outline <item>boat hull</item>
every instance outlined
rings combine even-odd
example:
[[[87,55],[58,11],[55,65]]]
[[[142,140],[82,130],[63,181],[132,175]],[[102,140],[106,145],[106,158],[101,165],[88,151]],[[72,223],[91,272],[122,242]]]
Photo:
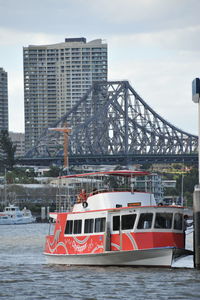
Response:
[[[4,219],[0,220],[0,225],[12,225],[23,224],[27,224],[34,223],[35,222],[35,218],[7,218],[9,219]]]
[[[173,260],[178,258],[184,256],[192,254],[192,251],[187,250],[183,249],[179,249],[171,247],[166,248],[146,249],[142,250],[126,251],[108,251],[103,253],[95,254],[85,254],[77,255],[78,254],[71,255],[67,255],[51,254],[43,253],[46,255],[48,263],[53,264],[78,265],[105,266],[133,266],[138,267],[136,266],[157,267],[171,267]]]

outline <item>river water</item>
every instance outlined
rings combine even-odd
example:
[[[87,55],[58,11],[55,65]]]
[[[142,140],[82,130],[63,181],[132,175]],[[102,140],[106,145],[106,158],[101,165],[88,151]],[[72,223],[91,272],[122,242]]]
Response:
[[[120,267],[82,267],[68,266],[48,265],[43,254],[45,236],[48,232],[48,224],[29,224],[27,225],[16,225],[0,226],[0,299],[14,299],[19,300],[28,299],[83,299],[87,300],[110,299],[194,299],[200,299],[200,271],[193,268],[193,257],[189,256],[176,262],[172,268],[142,268]],[[192,234],[188,234],[186,246],[188,249],[192,249]]]

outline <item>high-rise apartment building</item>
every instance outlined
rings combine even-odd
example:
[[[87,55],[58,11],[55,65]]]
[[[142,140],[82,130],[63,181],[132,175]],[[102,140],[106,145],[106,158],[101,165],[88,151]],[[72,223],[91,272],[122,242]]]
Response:
[[[107,80],[107,44],[100,39],[87,42],[85,38],[67,38],[63,43],[48,45],[43,45],[39,46],[31,45],[23,48],[24,62],[24,92],[25,114],[25,143],[26,151],[32,147],[38,139],[44,129],[60,118],[75,105],[91,86],[94,81],[103,81]]]
[[[0,130],[8,130],[8,91],[7,76],[7,72],[5,72],[3,68],[0,68]]]

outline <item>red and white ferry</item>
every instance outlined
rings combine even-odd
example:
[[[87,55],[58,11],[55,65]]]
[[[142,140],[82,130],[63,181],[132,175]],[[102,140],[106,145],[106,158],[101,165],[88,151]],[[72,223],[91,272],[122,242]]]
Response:
[[[73,189],[75,179],[81,189],[80,182],[82,180],[83,187],[87,190],[87,195],[84,196],[81,203],[75,203],[71,211],[50,213],[50,217],[54,220],[54,231],[46,237],[45,251],[44,251],[49,263],[73,265],[90,265],[143,266],[171,266],[173,260],[183,256],[192,254],[192,252],[185,249],[184,230],[183,207],[173,206],[163,206],[157,205],[153,194],[149,191],[136,189],[136,182],[139,182],[138,177],[143,178],[151,174],[147,172],[133,171],[124,171],[101,172],[65,176],[66,179],[71,181],[71,192]],[[92,186],[97,185],[98,189],[91,193]],[[148,186],[148,182],[142,185]]]

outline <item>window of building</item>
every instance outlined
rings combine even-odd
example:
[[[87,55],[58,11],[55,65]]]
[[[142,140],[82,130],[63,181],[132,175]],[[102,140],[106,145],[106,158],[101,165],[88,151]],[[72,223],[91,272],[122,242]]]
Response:
[[[141,213],[139,219],[139,221],[137,227],[139,229],[147,229],[151,228],[152,224],[153,214],[151,213]]]
[[[124,230],[133,229],[136,217],[136,214],[131,214],[127,215],[123,215],[122,218],[122,230]]]
[[[105,232],[105,228],[106,218],[96,218],[95,221],[95,232]]]
[[[183,226],[183,215],[179,213],[175,213],[174,218],[174,229],[178,230],[182,230]]]
[[[172,226],[172,220],[173,214],[171,213],[156,213],[155,224],[155,228],[162,229],[170,229]]]

